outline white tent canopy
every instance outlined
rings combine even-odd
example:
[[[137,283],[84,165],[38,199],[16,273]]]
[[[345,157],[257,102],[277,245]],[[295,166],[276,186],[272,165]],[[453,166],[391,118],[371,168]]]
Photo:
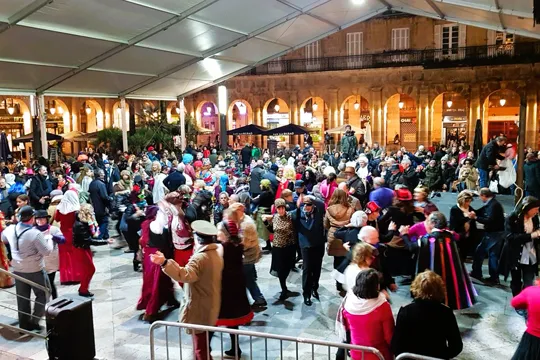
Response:
[[[48,95],[120,97],[154,99],[174,99],[203,89],[356,23],[361,22],[391,9],[407,13],[441,19],[540,39],[540,27],[533,27],[532,0],[202,0],[0,0],[0,94],[37,93]]]

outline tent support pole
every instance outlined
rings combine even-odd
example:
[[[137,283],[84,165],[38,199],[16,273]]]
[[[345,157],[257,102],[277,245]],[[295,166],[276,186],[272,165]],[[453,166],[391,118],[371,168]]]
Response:
[[[126,101],[124,96],[120,100],[120,108],[122,109],[121,114],[121,121],[122,137],[122,141],[123,151],[126,152],[128,151],[128,120],[126,114]]]
[[[526,97],[522,97],[520,103],[519,121],[518,138],[517,161],[517,178],[516,183],[519,188],[524,189],[524,174],[523,174],[525,150],[526,123],[526,109],[527,105],[526,101]],[[517,192],[515,194],[515,202],[517,203],[524,195]]]
[[[178,97],[178,107],[180,110],[179,119],[180,117],[180,131],[181,145],[181,149],[183,152],[186,148],[186,134],[185,113],[185,108],[184,97]]]
[[[46,123],[47,115],[45,110],[45,106],[44,95],[40,94],[38,97],[38,103],[37,112],[39,120],[39,127],[38,125],[40,139],[39,146],[41,146],[41,156],[48,160],[48,146],[46,128]]]

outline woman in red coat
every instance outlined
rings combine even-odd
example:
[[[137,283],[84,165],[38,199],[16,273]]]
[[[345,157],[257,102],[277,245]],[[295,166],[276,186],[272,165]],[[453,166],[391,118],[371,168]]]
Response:
[[[345,328],[350,331],[351,340],[351,344],[376,348],[383,356],[385,360],[389,360],[393,359],[390,346],[394,330],[394,320],[390,306],[383,293],[379,291],[379,273],[373,269],[369,269],[360,272],[357,276],[356,280],[356,284],[353,288],[351,293],[349,292],[343,302],[343,306],[340,310],[343,317],[343,324]],[[370,353],[366,353],[362,357],[362,352],[351,350],[351,356],[353,360],[376,360],[379,358]]]
[[[80,209],[78,194],[76,190],[71,189],[67,191],[58,206],[55,216],[55,220],[60,223],[60,229],[65,238],[65,243],[58,244],[59,256],[59,261],[60,283],[63,285],[71,285],[80,283],[81,275],[78,258],[80,254],[80,249],[73,247],[73,228],[76,218],[76,214]]]

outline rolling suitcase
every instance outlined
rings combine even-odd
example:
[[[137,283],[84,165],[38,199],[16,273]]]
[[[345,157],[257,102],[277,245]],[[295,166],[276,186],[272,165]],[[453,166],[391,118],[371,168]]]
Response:
[[[46,325],[48,334],[47,345],[49,360],[90,360],[95,358],[95,343],[93,323],[92,302],[90,299],[86,299],[75,296],[62,296],[50,302],[46,305]]]

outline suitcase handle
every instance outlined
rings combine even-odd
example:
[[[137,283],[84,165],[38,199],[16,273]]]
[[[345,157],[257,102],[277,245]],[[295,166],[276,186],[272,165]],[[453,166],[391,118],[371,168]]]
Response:
[[[69,299],[68,299],[62,298],[64,299],[58,299],[58,301],[51,304],[49,305],[54,307],[60,309],[65,307],[73,303],[73,300]]]

